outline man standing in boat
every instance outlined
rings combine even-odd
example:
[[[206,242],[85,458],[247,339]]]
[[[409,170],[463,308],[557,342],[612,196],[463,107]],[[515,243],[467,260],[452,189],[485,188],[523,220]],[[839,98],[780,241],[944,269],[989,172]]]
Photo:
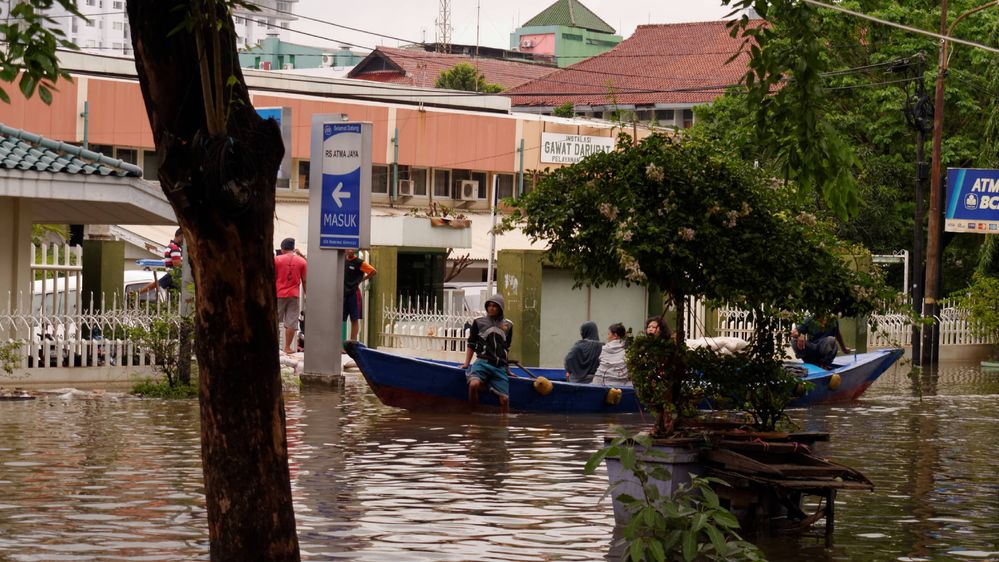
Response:
[[[468,399],[472,409],[477,406],[479,399],[479,391],[483,384],[498,397],[501,413],[508,413],[509,406],[508,351],[512,342],[513,332],[513,323],[504,318],[504,299],[498,293],[485,301],[487,315],[477,318],[471,325],[466,347],[466,356],[462,368],[467,369]],[[478,357],[472,365],[473,353]]]

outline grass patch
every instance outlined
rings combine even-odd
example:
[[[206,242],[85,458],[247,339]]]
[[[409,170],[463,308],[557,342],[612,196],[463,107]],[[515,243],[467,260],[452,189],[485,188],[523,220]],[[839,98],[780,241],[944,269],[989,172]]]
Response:
[[[199,390],[196,379],[187,385],[182,385],[178,383],[171,385],[165,381],[150,379],[144,379],[134,384],[131,390],[131,394],[149,398],[172,399],[186,399],[197,398]]]

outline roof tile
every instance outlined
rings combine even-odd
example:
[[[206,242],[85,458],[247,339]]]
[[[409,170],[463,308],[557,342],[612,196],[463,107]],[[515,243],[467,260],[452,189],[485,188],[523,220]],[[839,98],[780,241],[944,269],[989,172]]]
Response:
[[[663,104],[695,104],[706,103],[723,94],[727,87],[738,83],[747,71],[748,53],[743,50],[745,38],[731,38],[726,21],[641,25],[635,33],[611,50],[505,92],[511,98],[513,106],[557,106],[569,101],[577,105],[609,105],[613,103],[642,105]]]
[[[614,34],[615,30],[598,16],[577,0],[557,0],[553,4],[526,22],[522,27],[552,26],[556,25],[580,28],[605,33]]]
[[[500,85],[506,90],[555,72],[557,68],[538,64],[485,58],[476,58],[465,55],[434,53],[421,50],[393,48],[379,46],[348,74],[349,78],[360,79],[432,88],[441,72],[448,70],[460,63],[474,64],[484,76],[487,83]],[[377,58],[382,58],[396,69],[366,70],[367,63]]]
[[[0,168],[52,172],[79,173],[141,177],[141,168],[93,152],[91,156],[99,156],[99,159],[82,157],[74,152],[75,147],[71,147],[67,150],[64,144],[34,135],[0,124]]]

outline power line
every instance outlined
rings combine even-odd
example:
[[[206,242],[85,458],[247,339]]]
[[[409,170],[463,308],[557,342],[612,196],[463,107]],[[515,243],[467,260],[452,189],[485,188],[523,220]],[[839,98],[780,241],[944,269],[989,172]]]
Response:
[[[979,48],[990,52],[999,53],[999,49],[987,46],[982,44],[921,29],[893,22],[858,12],[836,5],[830,4],[816,0],[801,0],[811,5],[836,11],[892,27],[899,28],[910,32],[940,39],[945,41],[957,43]]]
[[[253,2],[248,3],[260,8],[264,8],[282,14],[294,16],[299,19],[303,19],[336,27],[348,30],[367,34],[379,37],[387,38],[408,43],[420,44],[420,43],[393,36],[335,23],[330,21],[320,19],[302,15],[289,11],[282,10]]]

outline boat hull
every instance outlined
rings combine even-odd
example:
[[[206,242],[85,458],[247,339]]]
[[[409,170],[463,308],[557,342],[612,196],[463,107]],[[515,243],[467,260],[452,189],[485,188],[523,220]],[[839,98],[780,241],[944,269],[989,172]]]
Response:
[[[368,348],[357,342],[346,342],[346,351],[355,361],[371,389],[384,404],[409,410],[424,410],[440,412],[467,412],[473,410],[467,399],[467,383],[465,371],[455,364],[390,354]],[[552,369],[514,367],[510,383],[510,412],[565,413],[636,413],[642,409],[633,388],[623,386],[620,403],[610,404],[607,399],[610,387],[564,382],[564,371]],[[897,348],[839,357],[833,369],[825,370],[813,365],[801,364],[809,371],[803,380],[812,384],[803,396],[794,399],[788,407],[806,407],[818,404],[849,402],[858,399],[874,381],[902,356],[903,350]],[[498,397],[484,389],[481,393],[477,411],[499,411]],[[543,395],[534,388],[534,376],[543,376],[552,381],[553,388],[549,394]],[[832,383],[834,374],[839,376],[838,385]]]
[[[414,358],[394,355],[370,349],[356,342],[347,342],[345,346],[348,354],[354,359],[371,389],[384,404],[410,410],[465,412],[473,410],[467,399],[467,383],[464,369],[456,366]],[[622,388],[621,400],[616,405],[607,402],[609,387],[556,381],[552,381],[553,390],[544,396],[534,388],[534,382],[531,378],[510,377],[510,411],[517,413],[559,413],[570,414],[636,413],[642,410],[632,388]],[[484,389],[480,394],[477,411],[499,411],[498,397]],[[551,371],[544,369],[530,369],[531,373],[547,376]]]
[[[855,401],[890,367],[902,357],[904,350],[900,348],[889,348],[861,354],[848,355],[837,357],[833,369],[826,370],[814,365],[801,364],[810,371],[803,379],[805,382],[812,383],[812,387],[801,397],[794,399],[788,407],[806,407],[819,404],[838,403]],[[839,375],[839,385],[832,389],[833,375]]]

